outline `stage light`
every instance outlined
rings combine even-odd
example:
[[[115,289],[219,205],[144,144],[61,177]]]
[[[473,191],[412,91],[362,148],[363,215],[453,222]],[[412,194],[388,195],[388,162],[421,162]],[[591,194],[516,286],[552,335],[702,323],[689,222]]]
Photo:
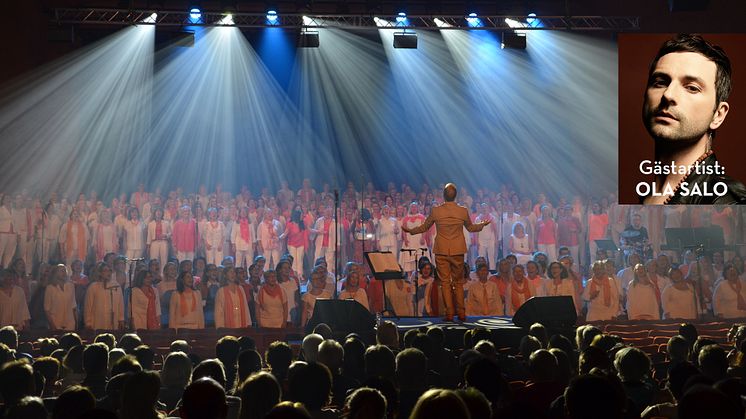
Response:
[[[418,39],[416,34],[411,32],[400,32],[394,33],[393,40],[393,44],[394,48],[401,49],[416,49],[418,44]]]
[[[304,15],[303,17],[302,15],[303,25],[305,26],[309,26],[314,25],[314,21],[313,19],[309,17]]]
[[[277,10],[268,10],[266,16],[267,22],[269,25],[273,25],[277,24],[278,20]]]
[[[189,19],[188,19],[190,23],[195,24],[202,23],[202,16],[201,11],[199,8],[195,7],[190,9],[189,14]]]
[[[536,20],[536,13],[529,13],[527,18],[526,21],[529,26],[531,26]]]
[[[515,31],[508,31],[502,33],[502,38],[501,49],[526,49],[527,41],[526,34],[521,32]]]
[[[526,23],[518,22],[520,21],[510,18],[505,18],[504,20],[507,25],[512,28],[524,28],[528,26]]]
[[[433,20],[437,27],[445,28],[450,27],[452,27],[452,25],[446,22],[439,18],[434,18]]]
[[[157,22],[157,18],[158,14],[154,12],[149,16],[146,18],[142,20],[142,23],[154,24]]]
[[[406,22],[407,18],[407,16],[405,12],[399,12],[396,18],[396,20],[398,23],[402,23]]]
[[[482,27],[483,25],[482,21],[481,20],[476,12],[472,12],[467,15],[466,19],[468,27]]]
[[[233,18],[232,14],[229,13],[224,15],[224,17],[217,21],[216,24],[219,25],[230,26],[235,24]]]
[[[377,26],[380,27],[388,27],[392,26],[390,22],[386,20],[376,17],[374,17],[374,21]]]

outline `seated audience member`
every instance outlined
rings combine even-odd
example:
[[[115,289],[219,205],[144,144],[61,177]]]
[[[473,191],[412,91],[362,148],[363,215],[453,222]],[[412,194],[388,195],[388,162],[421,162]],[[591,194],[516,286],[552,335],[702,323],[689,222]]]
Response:
[[[530,377],[525,386],[516,392],[516,402],[523,403],[523,406],[537,412],[541,415],[548,411],[551,403],[563,393],[564,388],[558,380],[559,372],[557,358],[549,351],[545,349],[541,349],[533,352],[529,357],[528,365],[529,369]]]
[[[341,374],[344,363],[345,352],[341,344],[336,341],[330,339],[322,342],[318,347],[318,355],[316,361],[326,366],[330,371],[332,378],[332,405],[337,406],[342,406],[348,392],[358,387],[360,383],[356,380],[352,379]],[[315,362],[312,360],[306,360],[309,362]]]
[[[279,384],[277,380],[272,374],[265,372],[256,372],[243,382],[240,387],[238,393],[241,399],[241,404],[240,419],[263,419],[272,408],[282,400],[282,392]]]
[[[468,364],[465,370],[463,379],[466,386],[475,388],[481,392],[489,401],[492,406],[495,407],[500,405],[508,384],[503,377],[500,368],[496,362],[480,356],[478,356],[475,360]]]
[[[52,419],[77,419],[95,408],[96,400],[93,393],[87,387],[79,385],[75,385],[66,389],[57,397],[52,410]],[[129,417],[124,418],[129,419]]]
[[[13,406],[7,409],[4,418],[7,419],[48,419],[48,413],[43,401],[40,397],[26,396]],[[2,412],[2,408],[0,408],[0,412]]]
[[[396,324],[390,320],[386,320],[380,325],[378,327],[376,331],[376,342],[380,345],[384,345],[388,347],[393,351],[399,351],[399,333]]]
[[[240,345],[237,339],[233,336],[224,336],[217,341],[215,348],[216,357],[223,365],[226,377],[226,385],[227,393],[231,393],[235,382],[238,355],[240,351]]]
[[[52,357],[41,357],[34,360],[33,365],[34,372],[41,374],[44,378],[44,387],[40,397],[52,397],[57,395],[59,389],[58,384],[59,386],[60,363],[58,360]]]
[[[427,359],[424,353],[418,349],[412,348],[408,348],[396,355],[396,374],[399,391],[399,413],[398,417],[408,417],[420,397],[427,389]]]
[[[83,352],[83,369],[86,375],[81,385],[87,387],[96,398],[102,398],[105,394],[107,381],[108,363],[108,352],[105,344],[101,343],[94,343],[86,346]]]
[[[395,356],[391,349],[386,346],[378,344],[378,345],[371,346],[366,349],[364,358],[365,362],[365,374],[367,379],[376,377],[394,381],[395,377]]]
[[[276,341],[271,343],[265,353],[265,362],[269,368],[270,372],[282,385],[287,377],[288,370],[293,360],[293,353],[288,343]]]
[[[459,397],[463,400],[469,412],[469,417],[472,419],[491,419],[493,413],[489,402],[483,394],[474,388],[467,388],[465,389],[458,389],[456,392]]]
[[[183,419],[223,419],[227,418],[228,410],[225,391],[221,385],[213,379],[208,377],[204,377],[193,381],[185,389],[182,399],[182,403],[179,409],[179,416]]]
[[[181,398],[186,387],[190,382],[192,370],[192,362],[184,352],[171,352],[165,359],[161,373],[161,387],[159,391],[159,401],[163,403],[169,412],[176,408],[178,402]]]
[[[714,382],[727,378],[728,363],[726,354],[723,348],[715,344],[702,347],[698,354],[698,365],[703,374]]]
[[[133,351],[133,355],[141,366],[143,370],[152,370],[155,358],[155,352],[147,345],[140,345]]]
[[[151,371],[141,371],[132,375],[124,384],[122,395],[122,403],[119,414],[120,419],[160,419],[165,416],[157,410],[158,397],[161,381],[157,372]]]
[[[427,391],[420,397],[410,415],[410,419],[451,418],[469,418],[469,413],[467,406],[457,393],[451,390],[443,389],[433,389]]]
[[[568,419],[619,419],[623,418],[623,410],[625,406],[624,393],[620,394],[615,386],[607,377],[585,374],[574,378],[565,390],[564,395],[566,413]]]
[[[294,368],[294,372],[288,375],[288,400],[302,403],[314,419],[325,418],[337,418],[338,415],[336,411],[328,407],[331,397],[332,378],[328,368],[323,364],[311,362]]]
[[[641,415],[641,419],[652,419],[657,417],[670,418],[677,418],[677,404],[683,396],[686,384],[689,379],[700,374],[699,370],[689,362],[685,361],[674,365],[668,370],[667,379],[667,387],[674,399],[673,402],[665,402],[650,406],[643,411]]]
[[[274,270],[269,270],[264,272],[264,283],[261,288],[258,295],[258,311],[257,322],[259,327],[270,328],[282,328],[286,326],[286,320],[288,316],[288,297],[283,289],[277,282],[277,276]]]
[[[302,360],[309,362],[314,362],[317,360],[317,356],[320,344],[324,341],[323,337],[318,334],[312,333],[304,336],[301,346]]]
[[[709,386],[701,385],[695,385],[686,392],[678,403],[678,419],[696,419],[707,418],[730,419],[742,419],[739,415],[739,407],[732,402],[724,393]]]
[[[276,404],[265,417],[265,419],[312,419],[312,417],[308,410],[304,407],[302,403],[286,401]]]
[[[626,393],[628,398],[632,401],[633,414],[638,417],[645,408],[653,404],[657,395],[657,385],[651,381],[650,375],[651,362],[648,356],[642,350],[632,347],[626,347],[617,352],[615,357],[614,364]]]
[[[348,419],[385,419],[387,416],[387,403],[385,398],[380,391],[372,388],[363,387],[352,392],[347,398],[344,406],[343,413]]]
[[[233,395],[237,395],[236,393],[243,382],[251,375],[262,370],[262,359],[260,354],[254,349],[247,349],[249,350],[244,350],[239,353],[237,364],[238,365],[237,369],[236,380],[233,386],[234,390]]]
[[[0,407],[0,414],[3,409],[8,409],[13,407],[22,399],[27,396],[34,396],[38,394],[35,382],[33,369],[26,361],[12,361],[0,366],[0,392],[4,405]]]
[[[638,263],[635,267],[633,280],[629,284],[627,288],[626,305],[629,320],[660,320],[660,308],[661,291],[656,284],[653,284],[650,280],[644,265]]]

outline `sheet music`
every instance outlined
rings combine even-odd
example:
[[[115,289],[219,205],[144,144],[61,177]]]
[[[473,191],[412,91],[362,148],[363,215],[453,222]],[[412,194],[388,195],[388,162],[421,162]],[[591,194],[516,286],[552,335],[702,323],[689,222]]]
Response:
[[[368,254],[374,272],[400,272],[401,269],[393,253],[378,253],[372,252]]]

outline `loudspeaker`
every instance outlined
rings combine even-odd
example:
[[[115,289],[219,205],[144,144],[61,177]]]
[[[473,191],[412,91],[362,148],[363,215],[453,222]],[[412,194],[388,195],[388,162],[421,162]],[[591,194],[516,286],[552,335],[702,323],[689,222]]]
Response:
[[[318,48],[320,44],[319,36],[319,32],[314,32],[304,31],[299,34],[298,47],[305,48]]]
[[[418,39],[416,34],[410,33],[401,32],[399,33],[394,33],[393,38],[393,44],[394,48],[411,49],[416,49],[418,44]]]
[[[352,332],[357,333],[367,333],[374,330],[375,322],[375,316],[368,311],[364,306],[354,300],[318,299],[315,304],[313,313],[311,318],[306,326],[306,334],[311,333],[316,326],[320,323],[325,323],[330,326],[335,333],[341,332],[345,335]]]
[[[533,297],[528,300],[518,309],[513,317],[513,323],[517,326],[524,328],[529,328],[532,324],[537,322],[542,324],[548,328],[565,328],[574,326],[578,316],[571,296],[546,296],[544,297]]]
[[[502,38],[501,49],[526,49],[527,43],[527,38],[525,33],[519,33],[512,31],[507,31],[502,33]]]

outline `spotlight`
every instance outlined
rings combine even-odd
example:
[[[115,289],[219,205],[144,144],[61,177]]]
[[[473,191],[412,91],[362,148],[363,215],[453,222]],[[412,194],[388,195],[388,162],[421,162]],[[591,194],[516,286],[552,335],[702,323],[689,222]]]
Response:
[[[481,20],[476,12],[472,12],[467,15],[466,19],[468,27],[482,27],[483,25]]]
[[[529,26],[531,26],[534,22],[536,19],[536,13],[529,13],[527,18],[526,21]]]
[[[268,10],[266,15],[267,23],[270,25],[274,25],[277,23],[278,19],[277,11],[275,10]]]
[[[404,12],[399,12],[396,18],[397,23],[405,23],[407,20],[407,14]]]
[[[190,23],[195,24],[202,23],[202,16],[201,11],[199,8],[195,7],[190,9],[189,13],[189,17],[188,19]]]
[[[526,33],[518,33],[514,31],[508,31],[502,33],[502,38],[501,49],[526,49],[527,43]]]
[[[393,39],[393,44],[394,48],[409,49],[416,49],[418,44],[417,34],[410,32],[399,32],[394,34]]]
[[[232,14],[229,13],[224,15],[224,17],[217,21],[216,24],[219,25],[230,26],[235,24],[233,18]]]
[[[143,23],[153,24],[157,23],[157,18],[158,14],[154,12],[146,18],[141,21]]]
[[[439,18],[434,18],[433,21],[437,27],[445,28],[450,27],[452,27],[452,25]]]

